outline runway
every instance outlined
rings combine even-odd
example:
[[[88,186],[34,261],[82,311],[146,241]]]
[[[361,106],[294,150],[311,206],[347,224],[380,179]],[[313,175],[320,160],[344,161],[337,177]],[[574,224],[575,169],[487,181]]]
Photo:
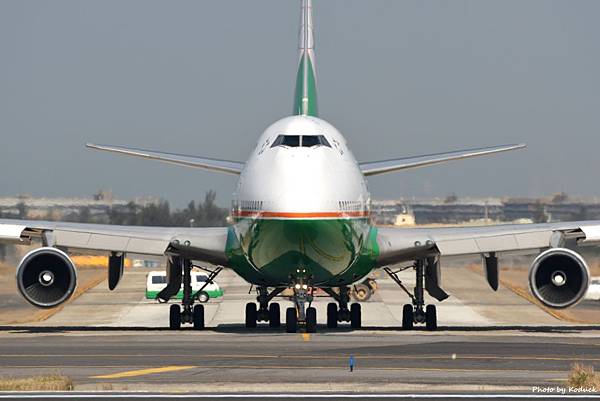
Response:
[[[577,362],[600,367],[600,331],[594,328],[548,327],[543,330],[528,328],[487,331],[404,332],[366,329],[355,331],[289,335],[266,327],[251,331],[237,327],[223,328],[197,332],[190,330],[175,333],[168,331],[145,330],[54,328],[4,328],[0,334],[0,376],[18,376],[59,373],[72,377],[78,390],[149,390],[226,392],[261,392],[350,391],[382,392],[415,390],[504,391],[531,391],[533,386],[555,386],[564,384],[572,364]],[[350,372],[348,366],[350,355],[355,359],[355,372]]]

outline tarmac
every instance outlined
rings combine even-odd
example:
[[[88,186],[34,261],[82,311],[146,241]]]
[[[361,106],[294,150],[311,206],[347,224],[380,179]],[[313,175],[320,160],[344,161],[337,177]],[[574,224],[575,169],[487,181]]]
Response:
[[[483,277],[467,268],[448,266],[443,273],[444,287],[452,296],[443,302],[435,302],[429,297],[427,301],[438,306],[438,322],[440,326],[479,327],[525,325],[560,325],[564,323],[506,288],[500,287],[497,292],[491,290]],[[148,269],[132,268],[127,271],[117,289],[112,292],[108,291],[106,281],[90,290],[72,302],[60,312],[39,324],[45,326],[99,326],[122,327],[164,327],[168,325],[168,306],[143,298]],[[205,320],[208,327],[218,327],[244,324],[245,303],[256,300],[255,290],[250,290],[250,285],[230,271],[223,271],[216,280],[225,292],[224,297],[211,300],[205,307]],[[411,302],[404,292],[381,271],[377,278],[378,287],[376,294],[367,302],[362,303],[362,322],[364,327],[401,327],[402,304]],[[318,323],[326,323],[326,306],[331,298],[323,297],[316,300],[313,304],[317,309]],[[409,289],[414,286],[414,273],[409,269],[398,275]],[[285,298],[278,297],[281,306],[283,322],[285,308],[293,304]]]
[[[145,279],[148,269],[129,268],[117,290],[109,292],[104,282],[85,293],[45,321],[21,326],[0,326],[0,376],[24,376],[58,373],[72,377],[77,391],[152,391],[244,394],[284,392],[288,394],[315,393],[338,394],[414,392],[419,393],[508,393],[532,395],[534,387],[563,388],[573,363],[580,363],[600,369],[600,326],[571,324],[557,319],[506,288],[493,292],[481,276],[464,267],[448,267],[443,274],[444,288],[453,296],[438,305],[439,330],[431,333],[420,328],[406,332],[400,328],[402,306],[409,299],[391,279],[379,276],[377,292],[371,300],[362,304],[364,328],[352,331],[346,324],[330,331],[325,325],[327,298],[319,298],[314,303],[318,310],[319,332],[290,334],[263,324],[251,331],[243,327],[244,304],[255,298],[248,284],[230,272],[223,272],[216,280],[226,293],[223,298],[211,300],[206,304],[207,329],[198,332],[188,328],[175,332],[167,329],[168,305],[144,299]],[[410,289],[412,274],[408,272],[400,277]],[[349,371],[350,355],[356,362],[354,372]],[[281,298],[282,310],[292,302]]]

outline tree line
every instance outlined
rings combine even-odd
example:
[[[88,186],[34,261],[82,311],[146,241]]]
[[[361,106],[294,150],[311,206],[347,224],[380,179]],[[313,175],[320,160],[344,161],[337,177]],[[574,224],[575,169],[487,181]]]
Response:
[[[172,211],[168,201],[163,200],[143,206],[131,202],[124,208],[111,208],[108,214],[109,224],[130,225],[159,226],[191,226],[204,227],[225,226],[228,213],[228,209],[217,206],[215,202],[216,197],[216,193],[211,190],[206,193],[204,200],[199,202],[191,201],[185,208]],[[86,216],[85,209],[79,213],[81,222],[92,217]],[[89,215],[89,209],[87,213]]]
[[[93,213],[87,205],[74,212],[58,217],[50,210],[44,219],[83,223],[90,223],[143,226],[187,226],[206,227],[223,226],[227,224],[228,209],[220,207],[215,203],[216,191],[209,190],[205,195],[204,200],[200,201],[191,201],[185,208],[172,210],[168,201],[164,200],[141,205],[132,201],[125,205],[113,206],[101,214]],[[18,213],[3,216],[0,212],[0,217],[23,219],[27,219],[27,206],[23,203],[19,203],[16,208]]]

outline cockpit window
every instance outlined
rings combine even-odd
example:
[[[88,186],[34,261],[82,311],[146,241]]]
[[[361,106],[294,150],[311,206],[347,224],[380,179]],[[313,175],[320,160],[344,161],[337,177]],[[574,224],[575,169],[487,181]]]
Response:
[[[275,140],[271,146],[271,148],[278,146],[299,147],[299,146],[306,147],[322,146],[331,147],[331,146],[327,140],[323,135],[306,135],[302,136],[292,135],[279,135]]]
[[[319,136],[303,136],[302,139],[302,146],[305,147],[310,147],[320,145]]]
[[[302,139],[302,146],[305,147],[310,147],[322,145],[323,146],[331,147],[330,145],[326,139],[323,135],[319,135],[315,136],[303,136]]]
[[[296,135],[279,135],[275,140],[271,146],[272,148],[278,146],[299,147],[300,145],[300,136]]]
[[[300,146],[300,136],[291,136],[285,135],[287,136],[284,136],[282,143],[283,146],[296,147]]]

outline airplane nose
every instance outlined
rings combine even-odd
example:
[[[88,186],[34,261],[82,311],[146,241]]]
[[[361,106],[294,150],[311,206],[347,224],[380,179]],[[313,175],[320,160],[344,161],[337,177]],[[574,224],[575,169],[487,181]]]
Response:
[[[270,172],[274,195],[273,199],[279,203],[298,209],[322,206],[317,204],[319,200],[330,199],[333,189],[340,184],[341,177],[337,177],[325,158],[320,155],[311,155],[306,152],[299,152],[292,157],[278,157]]]

